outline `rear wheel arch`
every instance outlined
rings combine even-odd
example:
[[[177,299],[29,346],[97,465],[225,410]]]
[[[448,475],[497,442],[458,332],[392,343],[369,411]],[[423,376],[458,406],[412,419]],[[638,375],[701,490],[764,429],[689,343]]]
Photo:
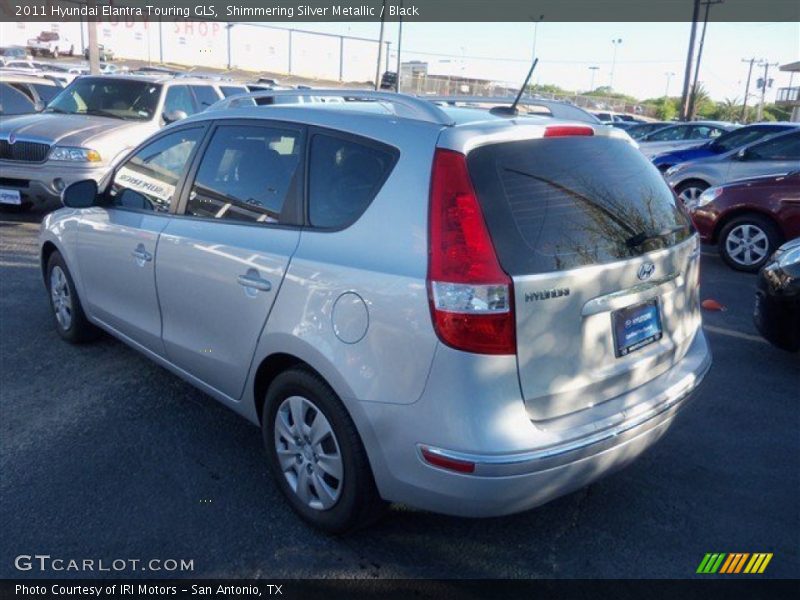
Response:
[[[718,219],[713,231],[711,241],[715,244],[719,242],[719,237],[724,228],[733,220],[742,217],[750,215],[768,219],[776,229],[785,238],[785,233],[780,224],[770,212],[750,207],[740,207],[725,213]]]

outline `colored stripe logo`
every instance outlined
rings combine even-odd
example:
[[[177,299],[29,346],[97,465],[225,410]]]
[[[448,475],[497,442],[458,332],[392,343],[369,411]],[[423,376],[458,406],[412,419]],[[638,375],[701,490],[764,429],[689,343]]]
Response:
[[[695,573],[702,574],[763,574],[767,566],[773,557],[773,553],[706,553]]]

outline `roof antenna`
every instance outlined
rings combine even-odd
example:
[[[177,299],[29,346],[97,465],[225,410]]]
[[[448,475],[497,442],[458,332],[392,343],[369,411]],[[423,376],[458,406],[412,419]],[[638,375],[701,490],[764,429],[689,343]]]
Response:
[[[511,106],[498,106],[491,108],[489,112],[492,114],[502,116],[517,116],[519,113],[517,106],[525,90],[526,90],[533,73],[538,63],[539,59],[537,57],[533,62],[521,88],[520,89],[514,101]]]

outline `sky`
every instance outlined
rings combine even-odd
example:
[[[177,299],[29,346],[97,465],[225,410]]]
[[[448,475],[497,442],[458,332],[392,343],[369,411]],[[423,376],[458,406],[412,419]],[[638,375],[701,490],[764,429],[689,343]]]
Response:
[[[402,60],[422,60],[429,63],[429,73],[459,75],[521,83],[530,65],[536,28],[536,53],[540,60],[532,81],[541,84],[555,84],[567,89],[584,91],[590,89],[592,72],[588,67],[596,65],[594,87],[611,83],[615,44],[611,40],[623,40],[617,46],[616,62],[613,71],[613,89],[642,99],[663,96],[669,79],[669,95],[680,95],[690,30],[690,23],[549,23],[545,20],[536,27],[531,23],[403,23]],[[740,60],[753,57],[783,64],[800,60],[800,23],[711,23],[707,29],[699,79],[714,100],[743,99],[748,66]],[[333,23],[293,23],[275,25],[328,33],[349,35],[378,39],[380,24],[373,22]],[[770,66],[769,78],[774,78],[774,86],[767,94],[767,102],[774,98],[776,88],[789,86],[790,75]],[[391,42],[391,64],[396,65],[398,23],[386,23],[385,39]],[[757,78],[763,76],[763,67],[754,69],[751,95]],[[800,74],[795,74],[793,85],[800,85]]]

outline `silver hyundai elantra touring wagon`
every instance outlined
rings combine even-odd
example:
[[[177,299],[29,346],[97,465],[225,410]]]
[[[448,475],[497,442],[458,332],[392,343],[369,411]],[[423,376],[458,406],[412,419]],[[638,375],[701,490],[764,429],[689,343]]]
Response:
[[[389,501],[447,514],[477,517],[503,515],[529,509],[583,486],[630,462],[663,435],[709,369],[711,358],[701,327],[698,296],[699,242],[663,178],[622,132],[599,125],[437,106],[415,97],[359,90],[357,102],[215,108],[165,128],[135,149],[102,182],[76,182],[63,193],[65,207],[45,217],[41,230],[41,263],[59,335],[69,342],[83,342],[104,329],[262,427],[270,468],[292,508],[305,520],[329,532],[342,532],[373,521]]]

